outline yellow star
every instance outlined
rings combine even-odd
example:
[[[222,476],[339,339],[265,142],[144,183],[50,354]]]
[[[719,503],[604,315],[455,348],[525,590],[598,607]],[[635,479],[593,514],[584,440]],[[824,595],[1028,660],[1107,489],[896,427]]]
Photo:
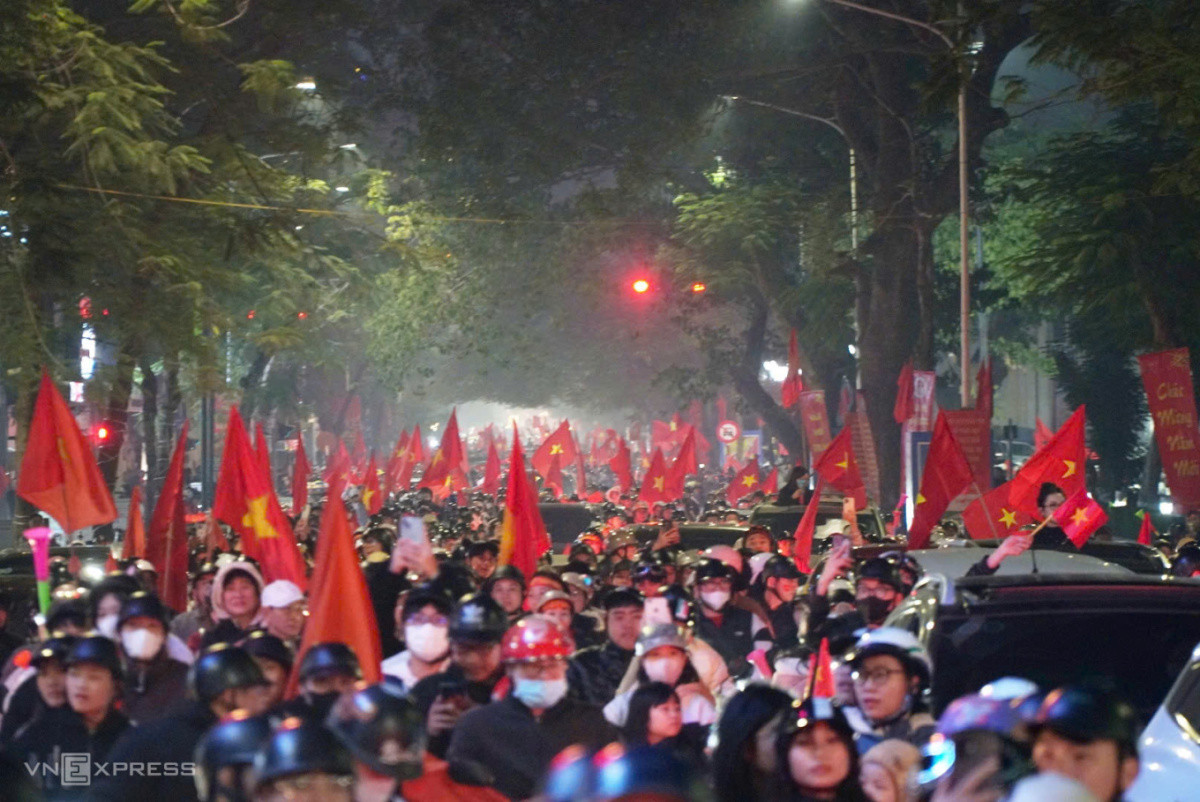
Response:
[[[653,482],[653,487],[657,490],[662,492],[665,488],[665,477],[660,477],[656,478]]]
[[[449,475],[444,479],[444,487],[448,488],[452,486],[453,477]]]
[[[916,505],[922,504],[926,502],[926,498],[922,494],[918,492],[916,500]]]
[[[443,459],[443,453],[440,447],[435,453],[431,462],[431,467],[439,462]]]
[[[362,500],[365,507],[369,508],[371,505],[371,500],[375,494],[375,491],[371,489],[364,489],[362,495]]]
[[[670,432],[671,431],[675,431],[677,430],[677,426],[676,422],[672,420],[669,425]]]
[[[1016,525],[1016,519],[1015,512],[1002,508],[999,521],[1008,527],[1012,527]]]
[[[1079,508],[1071,516],[1072,523],[1077,527],[1078,527],[1087,522],[1091,518],[1090,510],[1083,508]]]
[[[267,519],[267,511],[268,495],[258,497],[247,500],[248,511],[243,515],[242,522],[243,526],[252,530],[258,539],[278,538],[278,533]]]
[[[56,437],[56,443],[59,456],[64,466],[70,466],[71,461],[66,448],[65,441],[62,437]]]
[[[1074,475],[1076,471],[1076,462],[1074,461],[1063,459],[1065,467],[1065,471],[1061,478],[1064,479]]]
[[[844,469],[848,469],[849,457],[847,452],[844,456],[843,461],[836,463],[836,466]]]
[[[758,483],[758,478],[748,475],[743,478],[742,483],[747,487],[752,487]]]
[[[550,455],[563,454],[563,448],[561,444],[552,444],[550,451]]]

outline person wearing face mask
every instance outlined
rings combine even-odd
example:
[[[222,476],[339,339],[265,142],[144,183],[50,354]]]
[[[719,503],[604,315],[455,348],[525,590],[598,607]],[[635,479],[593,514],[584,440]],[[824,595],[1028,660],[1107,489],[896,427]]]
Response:
[[[134,578],[121,574],[110,574],[94,586],[88,596],[89,617],[95,629],[103,636],[116,640],[118,621],[121,607],[124,601],[141,587]]]
[[[735,569],[716,559],[708,558],[702,561],[696,569],[695,578],[700,614],[697,619],[696,635],[712,646],[723,658],[731,674],[740,676],[747,665],[746,656],[754,649],[753,634],[755,628],[753,614],[747,610],[730,604],[736,575]]]
[[[406,649],[382,661],[381,669],[384,674],[395,679],[404,690],[409,690],[425,677],[445,671],[450,662],[449,619],[454,607],[449,596],[432,586],[423,586],[414,589],[406,595],[403,605],[397,608],[396,635],[406,644]]]
[[[225,564],[217,571],[212,588],[212,604],[213,618],[218,622],[214,628],[205,631],[201,637],[202,648],[207,648],[218,643],[238,643],[264,622],[261,601],[264,582],[258,568],[250,562],[241,560]]]
[[[183,766],[194,762],[197,747],[206,732],[222,718],[238,710],[253,716],[266,712],[266,680],[251,656],[242,649],[228,644],[217,644],[202,653],[191,667],[188,678],[188,696],[170,714],[149,724],[132,729],[115,745],[108,759],[114,762]],[[181,770],[176,775],[161,771],[156,774],[115,773],[98,779],[90,789],[89,800],[124,802],[131,800],[166,800],[170,802],[192,802],[198,799],[196,786],[191,775]]]
[[[682,720],[691,735],[702,742],[709,726],[716,720],[714,700],[700,679],[688,656],[687,641],[684,631],[673,623],[644,626],[638,638],[633,664],[617,694],[604,708],[605,718],[619,728],[626,723],[631,700],[637,689],[651,682],[664,683],[674,691],[681,705]]]
[[[502,656],[511,690],[505,698],[463,714],[452,734],[446,759],[452,764],[459,760],[477,762],[494,775],[496,789],[511,799],[522,800],[531,796],[554,756],[569,746],[578,744],[587,749],[598,749],[615,739],[616,733],[596,706],[567,697],[567,660],[573,649],[569,636],[547,619],[532,614],[509,629],[502,642]]]
[[[804,577],[792,559],[779,555],[773,555],[766,561],[750,592],[750,596],[766,610],[775,635],[774,644],[779,647],[787,647],[797,645],[799,641],[799,628],[794,614],[797,592]]]
[[[795,699],[782,691],[762,684],[752,683],[729,700],[716,727],[717,743],[712,754],[712,772],[716,802],[774,802],[779,799],[779,774],[775,740],[783,717]]]
[[[297,697],[281,705],[274,711],[280,718],[301,717],[323,721],[339,695],[351,689],[363,677],[360,663],[356,654],[348,645],[340,642],[326,642],[312,645],[302,656],[298,673],[300,692]]]
[[[123,701],[123,712],[140,725],[163,716],[173,703],[185,696],[188,664],[169,658],[166,648],[166,627],[167,609],[156,595],[145,591],[138,591],[125,600],[121,608],[118,624],[118,639],[126,664],[126,680]]]
[[[580,650],[571,659],[567,674],[573,698],[600,706],[606,704],[613,698],[633,658],[642,620],[644,601],[639,593],[631,588],[618,588],[608,592],[603,599],[607,638],[603,645]]]
[[[822,568],[809,601],[810,608],[807,631],[816,634],[831,614],[833,590],[838,579],[853,569],[856,575],[855,591],[855,606],[866,622],[868,628],[880,627],[888,615],[903,599],[903,582],[896,564],[881,557],[873,557],[865,560],[855,568],[848,541],[833,550]]]
[[[913,635],[905,630],[892,627],[881,627],[867,632],[861,636],[852,654],[848,655],[858,707],[847,709],[847,717],[855,730],[855,739],[860,754],[865,754],[870,748],[887,739],[898,738],[918,746],[923,745],[936,730],[936,723],[926,710],[922,696],[932,677],[932,664],[927,651]]]

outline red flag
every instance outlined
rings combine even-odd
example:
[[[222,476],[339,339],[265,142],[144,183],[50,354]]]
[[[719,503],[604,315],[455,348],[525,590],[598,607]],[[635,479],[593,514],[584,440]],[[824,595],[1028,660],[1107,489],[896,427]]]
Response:
[[[524,453],[521,448],[519,435],[514,431],[514,436],[509,469],[504,513],[501,527],[500,550],[500,565],[514,565],[528,579],[536,569],[539,558],[552,545],[537,507],[535,490],[526,472]]]
[[[162,601],[177,612],[184,612],[187,608],[188,537],[185,518],[186,510],[183,494],[184,483],[183,479],[184,463],[187,447],[188,422],[185,420],[171,458],[163,486],[151,517],[147,538],[146,558],[155,566],[158,576],[158,593]]]
[[[969,535],[975,539],[996,539],[1005,537],[1034,522],[1033,516],[1011,504],[1009,500],[1011,482],[1000,485],[971,502],[964,510],[962,514],[963,523]]]
[[[993,414],[993,366],[992,361],[989,357],[980,367],[977,376],[977,384],[975,408],[982,412],[986,412],[987,418],[990,422]]]
[[[486,494],[493,496],[498,495],[501,478],[501,466],[495,440],[491,439],[488,445],[488,451],[485,465],[484,476],[480,489]]]
[[[555,431],[546,438],[534,453],[530,461],[533,467],[544,480],[549,481],[552,468],[552,458],[558,455],[560,471],[563,464],[574,463],[577,451],[568,421],[564,420]],[[561,478],[558,485],[561,487]]]
[[[259,463],[260,470],[273,487],[274,485],[270,459],[270,453],[261,423],[255,423],[255,455]]]
[[[648,468],[642,480],[638,498],[650,504],[672,500],[669,492],[668,481],[664,458],[661,449],[655,449]]]
[[[913,365],[911,360],[904,364],[897,380],[897,396],[894,404],[893,417],[896,422],[902,424],[915,415]]]
[[[292,516],[299,516],[308,502],[308,479],[312,469],[306,454],[302,434],[297,432],[297,446],[295,454],[291,491],[292,499]]]
[[[1138,544],[1150,546],[1153,542],[1153,537],[1156,532],[1151,520],[1150,515],[1148,511],[1141,511],[1141,522],[1137,539]]]
[[[402,430],[396,445],[390,455],[384,468],[384,493],[389,494],[398,490],[398,481],[407,452],[407,447],[409,436],[408,430]]]
[[[631,490],[633,484],[631,460],[631,453],[625,440],[621,437],[617,444],[616,454],[607,462],[614,473],[623,492],[627,492]]]
[[[833,673],[829,645],[827,639],[822,639],[817,652],[810,660],[808,690],[806,698],[820,698],[831,699],[836,696],[836,685]]]
[[[419,425],[415,425],[413,433],[408,442],[408,448],[410,463],[413,466],[423,463],[426,458],[423,441]]]
[[[289,685],[293,693],[298,681],[298,668],[309,648],[321,642],[342,642],[351,648],[358,658],[366,683],[374,683],[381,679],[380,665],[382,658],[378,627],[363,571],[360,567],[339,486],[336,492],[330,492],[328,501],[322,513],[309,601],[309,616],[304,628],[301,643],[296,653],[296,666]]]
[[[790,333],[788,353],[788,371],[781,389],[781,395],[782,405],[788,410],[798,404],[800,395],[804,390],[801,374],[797,333],[793,328]]]
[[[550,465],[547,474],[544,475],[544,487],[551,489],[556,499],[561,499],[563,495],[564,480],[561,463],[561,455],[555,453],[550,459]]]
[[[366,470],[367,458],[367,450],[361,429],[355,429],[354,434],[355,437],[353,449],[351,453],[351,468],[354,474],[359,477],[363,476]]]
[[[685,439],[668,472],[666,485],[668,493],[674,498],[679,498],[683,495],[686,476],[698,473],[699,468],[696,454],[695,431],[695,426],[688,426]]]
[[[794,537],[793,553],[797,568],[805,574],[811,574],[811,554],[815,529],[816,517],[823,488],[823,480],[818,476],[812,499],[806,507],[795,532]]]
[[[1081,405],[1043,448],[1039,450],[1023,465],[1010,482],[1010,503],[1020,509],[1035,515],[1039,514],[1037,499],[1042,483],[1052,483],[1061,489],[1065,496],[1070,497],[1085,487],[1084,476],[1086,455],[1085,442],[1085,407]]]
[[[733,478],[727,488],[726,495],[729,506],[735,506],[740,499],[760,488],[761,483],[757,458],[752,458],[747,463]]]
[[[679,445],[683,434],[678,414],[676,414],[670,422],[666,422],[658,420],[653,420],[651,426],[651,448],[659,448],[667,452]]]
[[[68,533],[87,527],[112,522],[117,518],[117,511],[88,443],[78,426],[69,408],[47,373],[43,371],[17,484],[16,494],[52,517]]]
[[[454,475],[460,470],[464,457],[455,410],[451,414],[443,434],[440,445],[431,458],[429,464],[426,468],[418,487],[427,487],[435,491],[450,492],[446,489],[458,483],[458,477]]]
[[[778,468],[773,466],[771,470],[762,482],[761,489],[768,494],[773,494],[778,493],[779,488],[778,477]]]
[[[1087,493],[1086,488],[1081,488],[1067,498],[1064,502],[1054,513],[1053,517],[1060,525],[1067,536],[1077,548],[1081,548],[1094,532],[1106,523],[1108,518],[1102,507]]]
[[[1039,417],[1036,420],[1034,435],[1034,442],[1035,450],[1041,450],[1050,440],[1053,436],[1053,433]]]
[[[921,549],[927,546],[932,528],[940,519],[953,500],[973,482],[973,471],[953,433],[944,414],[938,413],[915,504],[913,520],[909,528],[908,547],[912,549]]]
[[[278,579],[288,579],[303,589],[307,584],[304,562],[296,546],[290,526],[279,505],[277,498],[260,470],[239,412],[234,406],[230,413],[225,444],[213,508],[216,518],[232,527],[241,537],[242,551],[259,561],[268,582]]]
[[[851,427],[845,426],[831,442],[829,446],[815,462],[814,469],[827,484],[839,490],[845,495],[854,497],[858,509],[867,507],[865,490],[853,448]]]
[[[343,441],[339,438],[335,452],[326,464],[326,470],[323,478],[327,486],[339,485],[343,486],[350,481],[351,462],[349,453],[346,449]]]
[[[381,490],[374,451],[372,452],[366,467],[361,494],[361,500],[369,515],[376,515],[383,507],[384,495]]]
[[[142,509],[142,501],[143,495],[141,485],[136,485],[131,492],[127,526],[122,545],[121,559],[142,558],[146,553],[146,535]]]

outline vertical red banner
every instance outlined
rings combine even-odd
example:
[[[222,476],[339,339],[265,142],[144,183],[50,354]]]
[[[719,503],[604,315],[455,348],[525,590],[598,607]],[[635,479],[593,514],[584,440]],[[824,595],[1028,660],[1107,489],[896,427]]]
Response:
[[[1187,509],[1200,507],[1200,446],[1198,446],[1197,417],[1188,348],[1180,348],[1138,356],[1149,407],[1154,424],[1154,431],[1168,485],[1175,503]]]
[[[852,439],[861,474],[869,499],[878,504],[881,497],[881,489],[879,468],[873,432],[867,415],[865,398],[862,392],[857,392],[855,411],[846,415],[846,426],[851,427]]]
[[[963,410],[942,411],[971,468],[976,483],[980,491],[985,492],[991,488],[991,469],[992,451],[990,418],[987,410],[965,409]],[[974,487],[970,492],[974,497]]]
[[[829,423],[824,391],[820,390],[804,392],[800,394],[799,405],[805,437],[808,443],[809,449],[814,458],[819,457],[828,447],[832,439]]]

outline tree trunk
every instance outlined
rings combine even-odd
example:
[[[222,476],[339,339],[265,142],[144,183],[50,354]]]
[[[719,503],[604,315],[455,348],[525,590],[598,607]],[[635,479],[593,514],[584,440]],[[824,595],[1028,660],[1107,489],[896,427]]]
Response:
[[[803,439],[793,418],[762,386],[759,379],[769,312],[769,308],[765,300],[760,299],[754,303],[751,320],[746,333],[746,346],[741,360],[731,371],[734,386],[746,402],[771,428],[791,454],[803,454]]]

